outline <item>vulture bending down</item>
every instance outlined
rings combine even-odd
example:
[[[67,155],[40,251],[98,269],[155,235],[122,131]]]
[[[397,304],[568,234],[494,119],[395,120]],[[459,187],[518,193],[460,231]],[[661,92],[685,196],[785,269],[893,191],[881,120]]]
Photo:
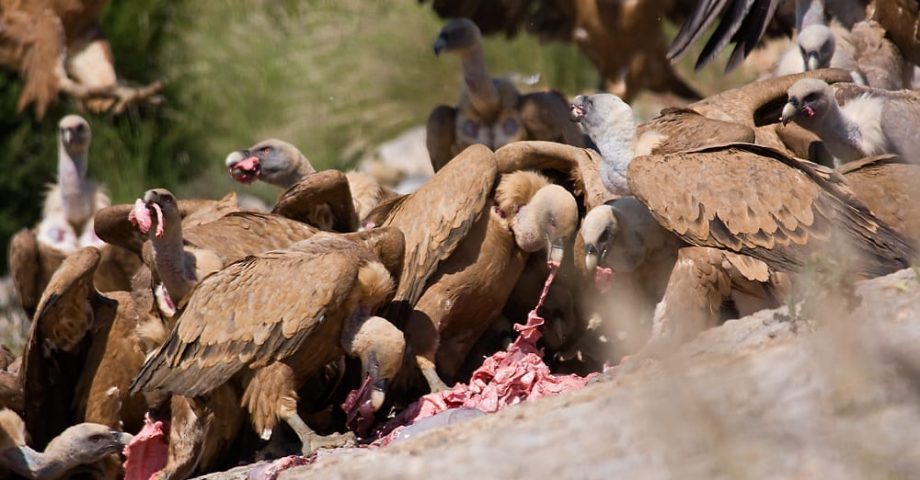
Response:
[[[259,142],[248,149],[232,152],[226,157],[225,163],[232,178],[240,183],[248,184],[260,179],[268,183],[287,189],[281,196],[273,212],[309,223],[323,230],[333,230],[343,232],[354,231],[367,214],[382,201],[394,195],[365,174],[352,170],[344,175],[334,169],[317,173],[306,157],[293,145],[277,139],[269,139]]]
[[[548,183],[546,178],[536,173],[521,171],[499,176],[494,154],[483,146],[473,145],[456,157],[416,192],[400,199],[391,206],[379,225],[398,227],[405,235],[405,264],[394,300],[393,310],[400,321],[406,320],[406,339],[432,391],[446,388],[437,371],[451,379],[474,343],[500,312],[523,269],[528,254],[548,249],[552,261],[561,261],[565,243],[576,228],[578,217],[576,201],[564,188]]]
[[[103,188],[87,178],[88,154],[91,138],[90,126],[83,118],[76,115],[67,115],[59,122],[58,143],[58,183],[52,186],[45,199],[42,221],[32,230],[21,230],[12,240],[10,250],[10,269],[26,314],[32,315],[46,284],[65,256],[83,246],[98,246],[103,252],[103,260],[97,272],[96,282],[99,288],[105,291],[128,289],[130,285],[130,278],[139,265],[138,261],[127,252],[112,246],[104,245],[94,232],[94,215],[96,211],[109,205],[110,201]]]
[[[373,411],[381,406],[388,383],[398,371],[404,352],[402,334],[389,323],[370,314],[389,297],[393,288],[392,272],[398,274],[402,259],[379,249],[402,251],[401,241],[391,245],[392,236],[401,236],[397,230],[376,232],[380,239],[363,242],[330,234],[320,234],[287,248],[244,258],[205,278],[194,288],[176,325],[164,343],[148,359],[132,385],[131,392],[163,392],[190,397],[206,396],[232,379],[238,379],[246,386],[241,401],[249,413],[255,430],[266,437],[281,419],[290,425],[301,439],[305,456],[320,447],[339,445],[346,439],[342,436],[320,437],[307,426],[297,413],[297,390],[307,376],[346,353],[361,359],[364,372],[373,386],[370,400]],[[291,281],[307,283],[292,288]]]
[[[129,87],[119,82],[115,71],[111,48],[97,21],[107,0],[1,0],[0,5],[0,63],[17,71],[25,82],[17,105],[20,111],[34,102],[37,118],[43,117],[48,106],[55,101],[60,91],[83,101],[88,108],[98,112],[110,109],[118,114],[129,104],[142,101],[157,103],[161,98],[154,96],[162,87],[161,81],[142,88]]]
[[[61,478],[69,478],[73,475],[80,473],[80,468],[96,462],[112,454],[119,453],[132,439],[131,435],[114,430],[108,426],[91,423],[82,423],[69,427],[47,445],[42,452],[37,451],[26,444],[26,430],[23,421],[12,410],[4,409],[0,411],[0,464],[4,469],[27,479],[44,480],[55,480]]]
[[[908,90],[890,91],[843,83],[831,85],[817,79],[801,79],[788,89],[788,101],[782,110],[782,123],[793,122],[818,135],[838,163],[844,163],[872,156],[892,153],[912,162],[920,162],[920,137],[916,134],[920,126],[920,93]]]
[[[556,91],[540,92],[522,95],[509,80],[490,77],[486,66],[481,44],[481,35],[478,27],[469,19],[454,19],[448,21],[442,29],[434,44],[435,53],[447,52],[456,54],[461,58],[465,84],[456,108],[444,105],[435,108],[429,116],[427,127],[427,144],[433,167],[436,172],[455,156],[471,144],[483,144],[494,150],[508,143],[523,140],[543,140],[583,146],[583,136],[567,118],[567,100]]]

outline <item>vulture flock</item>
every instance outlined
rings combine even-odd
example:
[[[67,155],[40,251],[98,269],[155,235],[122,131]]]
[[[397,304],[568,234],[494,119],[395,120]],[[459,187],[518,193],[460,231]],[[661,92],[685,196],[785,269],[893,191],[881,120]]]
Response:
[[[425,428],[471,416],[456,411],[494,412],[505,406],[583,386],[591,375],[634,354],[653,358],[723,321],[799,299],[807,282],[850,283],[912,266],[920,245],[920,92],[909,88],[920,53],[918,3],[905,0],[795,0],[795,47],[778,59],[775,75],[711,96],[639,124],[628,102],[610,92],[566,98],[556,91],[525,93],[488,71],[476,21],[450,18],[432,44],[434,53],[458,56],[465,84],[455,105],[436,106],[427,120],[427,144],[435,175],[414,192],[401,195],[360,172],[316,171],[296,146],[271,138],[226,155],[228,175],[242,184],[263,181],[283,188],[271,212],[242,210],[234,193],[220,200],[181,198],[160,187],[141,192],[134,204],[111,205],[104,188],[87,178],[92,127],[78,115],[68,115],[59,122],[58,178],[47,194],[42,221],[14,236],[9,265],[24,308],[33,320],[21,358],[0,350],[0,476],[52,479],[78,474],[101,478],[185,478],[256,460],[302,455],[309,459],[329,448],[381,448],[426,416]],[[781,1],[701,0],[687,16],[669,54],[679,57],[719,19],[699,61],[705,63],[730,42],[736,45],[729,64],[740,63],[774,22]]]

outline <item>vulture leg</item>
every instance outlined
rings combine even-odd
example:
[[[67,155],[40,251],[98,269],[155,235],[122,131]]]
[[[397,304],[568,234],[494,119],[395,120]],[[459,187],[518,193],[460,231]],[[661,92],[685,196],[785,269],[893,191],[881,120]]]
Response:
[[[678,345],[692,338],[699,332],[718,324],[723,301],[729,297],[731,292],[731,280],[723,265],[723,254],[720,250],[702,247],[687,247],[680,250],[663,298],[656,308],[651,339],[645,350],[664,353],[660,349]]]
[[[327,448],[334,448],[353,445],[355,441],[354,435],[350,432],[344,434],[336,433],[325,436],[319,435],[311,429],[307,425],[298,414],[295,412],[282,417],[283,419],[295,432],[303,444],[302,455],[307,456],[320,449]]]
[[[455,138],[455,120],[457,112],[455,108],[444,105],[440,105],[433,110],[429,116],[427,123],[427,134],[426,143],[432,166],[435,172],[439,171],[454,156],[452,151]]]
[[[427,292],[420,300],[408,320],[405,330],[414,358],[432,393],[449,389],[448,385],[442,380],[437,372],[436,363],[436,356],[440,342],[439,326],[435,324],[434,318],[444,318],[449,312],[442,308],[437,307],[452,304],[448,299],[432,299],[432,292]],[[426,312],[437,312],[432,315]]]

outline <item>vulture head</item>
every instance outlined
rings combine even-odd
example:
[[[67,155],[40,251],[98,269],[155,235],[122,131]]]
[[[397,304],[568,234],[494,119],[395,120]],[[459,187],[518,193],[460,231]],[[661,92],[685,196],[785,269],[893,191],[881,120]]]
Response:
[[[92,463],[110,454],[120,452],[133,439],[132,435],[112,429],[104,425],[91,423],[83,423],[68,428],[49,443],[45,450],[45,455],[53,455],[74,465]]]
[[[784,125],[793,120],[804,128],[809,129],[822,120],[831,107],[831,103],[836,103],[833,91],[827,83],[821,80],[812,78],[805,78],[794,83],[787,91],[788,99],[783,109],[780,120]]]
[[[799,33],[797,42],[804,62],[804,67],[806,71],[810,71],[829,67],[834,54],[836,45],[835,38],[831,29],[824,25],[818,24],[814,24],[805,28]]]
[[[480,30],[476,24],[467,18],[456,18],[448,21],[441,30],[433,45],[433,50],[435,55],[439,55],[443,52],[448,52],[461,53],[465,52],[481,43],[481,34]]]
[[[295,146],[278,139],[268,139],[258,143],[248,149],[232,152],[224,160],[231,178],[241,183],[248,184],[260,179],[268,183],[282,187],[287,188],[297,183],[304,176],[315,171],[309,161]]]
[[[629,105],[616,95],[608,93],[590,95],[577,95],[570,106],[570,117],[572,121],[578,123],[583,132],[590,137],[594,143],[603,149],[602,145],[608,145],[612,139],[622,140],[631,145],[635,132],[635,122],[632,109]]]
[[[129,220],[136,225],[141,232],[145,234],[152,231],[155,238],[162,238],[167,231],[167,226],[181,224],[181,216],[175,196],[169,190],[159,188],[146,191],[142,199],[138,199],[129,215]]]
[[[599,266],[609,266],[617,272],[631,272],[638,268],[646,258],[648,248],[658,243],[646,233],[658,230],[646,207],[633,197],[624,197],[611,204],[604,204],[595,207],[586,214],[581,227],[581,233],[585,243],[586,258],[585,262],[589,272]]]
[[[522,250],[531,253],[548,248],[549,260],[557,263],[562,261],[565,245],[576,229],[579,218],[576,200],[567,190],[558,185],[550,184],[539,189],[527,203],[519,208],[517,212],[511,219],[510,224],[517,244]]]
[[[85,119],[80,116],[71,114],[64,117],[59,121],[58,141],[61,151],[74,160],[81,176],[85,176],[87,167],[86,162],[80,160],[85,158],[88,150],[91,139],[91,132],[89,124]]]

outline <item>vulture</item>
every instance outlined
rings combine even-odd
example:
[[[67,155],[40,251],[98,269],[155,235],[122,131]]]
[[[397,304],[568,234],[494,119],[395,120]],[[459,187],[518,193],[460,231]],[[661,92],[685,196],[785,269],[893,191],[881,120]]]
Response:
[[[649,0],[622,2],[587,0],[574,0],[563,2],[552,0],[528,0],[512,2],[487,2],[468,0],[432,0],[433,8],[440,17],[446,19],[469,17],[486,35],[501,32],[510,37],[522,29],[544,41],[572,42],[596,68],[601,78],[602,88],[629,100],[644,90],[662,93],[672,93],[690,100],[699,99],[699,94],[679,77],[667,58],[662,16],[675,20],[685,15],[685,1]]]
[[[279,199],[274,212],[303,220],[324,230],[333,230],[343,232],[356,230],[358,222],[382,201],[394,195],[367,175],[353,170],[343,175],[337,171],[331,170],[317,173],[309,161],[295,146],[277,139],[269,139],[259,142],[248,149],[231,152],[225,160],[230,176],[239,183],[248,184],[260,179],[268,183],[287,189]],[[286,210],[295,201],[301,207]]]
[[[405,234],[405,263],[394,298],[390,318],[405,325],[406,341],[432,392],[446,388],[441,376],[452,378],[476,340],[496,318],[523,270],[529,253],[547,250],[549,259],[557,263],[562,260],[565,243],[574,232],[578,219],[577,204],[571,194],[535,172],[520,171],[499,175],[495,154],[482,145],[472,145],[451,161],[419,190],[396,201],[376,223],[382,226],[396,227]]]
[[[737,67],[750,52],[756,47],[783,0],[767,0],[740,2],[730,2],[723,0],[698,0],[693,12],[683,23],[668,51],[668,58],[673,61],[688,53],[695,42],[707,32],[714,21],[720,19],[719,24],[710,37],[699,56],[696,65],[697,70],[708,63],[729,43],[736,43],[727,65],[727,71]],[[811,25],[820,24],[826,25],[829,17],[840,22],[845,29],[852,29],[857,22],[868,19],[877,21],[908,61],[920,65],[920,39],[915,35],[920,7],[914,2],[899,0],[870,0],[868,7],[863,0],[795,0],[796,29],[799,33]]]
[[[21,365],[21,357],[14,357],[12,353],[4,346],[0,345],[0,409],[9,408],[20,413],[23,409],[22,386],[19,380],[19,372]]]
[[[907,266],[915,253],[902,237],[874,216],[849,192],[840,174],[764,146],[742,143],[728,143],[679,152],[635,156],[631,145],[633,134],[617,131],[605,119],[629,106],[609,93],[580,99],[572,108],[574,114],[596,144],[609,144],[614,155],[604,155],[602,171],[626,171],[628,190],[646,206],[659,223],[691,245],[723,249],[757,258],[776,271],[796,271],[802,268],[811,254],[820,250],[829,255],[849,247],[856,256],[855,273],[865,276],[883,275]]]
[[[511,81],[490,76],[485,63],[479,28],[470,19],[451,19],[445,24],[434,43],[434,52],[438,55],[443,52],[455,54],[461,58],[465,86],[455,107],[443,105],[436,107],[430,114],[427,124],[426,141],[433,168],[437,172],[452,158],[471,144],[483,144],[494,149],[518,140],[541,140],[558,142],[579,146],[583,145],[583,138],[578,129],[567,120],[567,100],[555,90],[521,95]]]
[[[139,429],[146,404],[141,396],[128,396],[128,387],[131,379],[143,363],[144,355],[135,338],[134,330],[150,313],[153,299],[142,292],[110,292],[102,295],[93,286],[93,276],[102,256],[96,248],[86,247],[68,256],[53,276],[44,293],[31,326],[20,373],[24,399],[24,418],[33,445],[40,448],[69,426],[82,421],[98,423],[114,428]]]
[[[54,480],[62,478],[69,478],[81,472],[81,468],[97,462],[114,453],[119,453],[132,439],[131,435],[117,431],[107,426],[93,423],[82,423],[71,426],[54,439],[40,452],[33,449],[26,442],[27,433],[22,419],[14,412],[4,408],[0,413],[0,464],[4,469],[27,479],[42,480]]]
[[[401,366],[405,343],[401,332],[386,320],[371,315],[390,296],[394,286],[392,275],[398,275],[401,268],[402,235],[395,229],[382,230],[349,236],[323,233],[280,250],[248,256],[203,279],[190,294],[178,321],[165,342],[150,355],[131,386],[131,392],[161,392],[190,397],[205,397],[232,380],[244,384],[242,404],[249,414],[255,431],[267,438],[280,420],[288,424],[302,441],[304,456],[322,447],[337,446],[349,441],[346,435],[319,436],[297,415],[297,389],[309,375],[345,354],[361,359],[364,376],[370,380],[370,408],[376,411],[383,403],[388,384]],[[302,287],[292,288],[292,278],[308,282]]]
[[[31,316],[34,312],[42,291],[53,273],[66,255],[83,246],[98,246],[103,252],[103,262],[97,272],[97,281],[99,288],[106,291],[126,289],[130,286],[130,278],[139,265],[138,261],[127,252],[116,247],[104,245],[94,232],[94,212],[109,205],[110,201],[103,188],[87,178],[88,155],[91,138],[90,126],[81,116],[67,115],[59,121],[58,142],[58,182],[51,187],[45,199],[42,221],[32,230],[22,230],[15,235],[11,242],[9,261],[10,270],[26,313]]]
[[[855,195],[868,206],[872,212],[899,233],[912,241],[915,246],[920,245],[920,174],[920,165],[913,164],[893,155],[875,156],[843,164],[838,169]]]
[[[896,154],[909,161],[920,162],[920,138],[916,134],[920,121],[920,93],[908,90],[890,91],[850,84],[836,84],[832,86],[818,79],[801,79],[788,89],[788,100],[783,108],[781,118],[783,123],[793,122],[817,135],[838,163],[843,163],[881,154]]]
[[[0,64],[17,71],[24,83],[18,103],[19,111],[34,103],[37,118],[43,117],[48,106],[55,101],[59,91],[83,101],[85,107],[98,112],[109,110],[119,113],[132,103],[142,102],[157,103],[161,100],[156,94],[162,87],[162,82],[155,82],[145,87],[129,87],[117,79],[111,47],[98,23],[98,18],[106,4],[106,0],[1,0],[0,5]]]

